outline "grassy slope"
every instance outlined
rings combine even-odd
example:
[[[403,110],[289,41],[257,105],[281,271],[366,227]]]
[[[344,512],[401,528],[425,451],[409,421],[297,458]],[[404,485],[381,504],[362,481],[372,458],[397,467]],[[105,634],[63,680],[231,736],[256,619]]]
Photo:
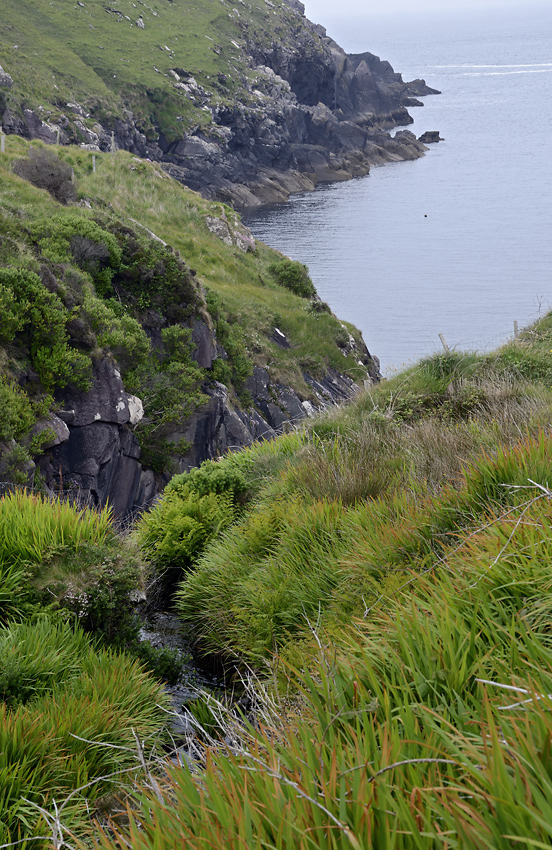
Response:
[[[329,314],[311,312],[308,301],[296,296],[277,284],[268,270],[269,265],[282,256],[259,242],[255,254],[229,247],[209,232],[206,222],[207,215],[219,217],[224,211],[232,221],[236,214],[224,205],[209,202],[167,176],[155,165],[139,161],[121,150],[116,156],[96,154],[97,172],[92,174],[92,154],[72,147],[60,149],[60,155],[74,168],[80,194],[117,213],[125,220],[135,219],[176,249],[188,265],[197,271],[201,283],[222,297],[229,319],[243,328],[249,356],[260,365],[271,367],[273,375],[297,389],[307,398],[311,394],[302,377],[302,365],[316,376],[322,376],[329,366],[362,381],[365,371],[351,354],[345,356],[336,343],[343,337],[344,327],[359,339],[359,333],[353,326],[339,321]],[[6,154],[0,161],[3,199],[31,205],[45,214],[57,206],[45,193],[35,189],[9,173],[10,162],[28,151],[28,144],[15,136],[6,139]],[[269,340],[269,336],[275,326],[288,335],[292,348],[284,351]]]
[[[181,587],[178,604],[181,614],[205,649],[258,660],[278,647],[292,652],[308,631],[306,623],[319,617],[331,632],[401,582],[405,571],[435,557],[456,533],[484,521],[486,511],[499,510],[504,500],[482,489],[479,503],[463,508],[461,495],[467,488],[464,469],[484,451],[493,458],[497,445],[512,446],[525,436],[548,428],[552,409],[550,349],[552,337],[550,317],[528,332],[521,342],[488,356],[450,354],[438,356],[378,387],[346,408],[320,418],[304,430],[220,461],[224,468],[241,471],[251,486],[250,513],[209,548]],[[544,462],[534,480],[547,484],[551,477]],[[527,484],[532,472],[524,468],[513,484]]]
[[[8,101],[46,109],[44,115],[58,115],[69,101],[76,101],[86,108],[94,108],[94,117],[117,116],[122,105],[134,110],[146,135],[156,125],[170,138],[177,138],[185,128],[210,122],[209,114],[174,87],[175,80],[168,70],[182,68],[205,87],[213,103],[228,103],[238,92],[243,96],[243,75],[247,71],[240,52],[241,34],[233,4],[220,0],[153,0],[149,3],[123,0],[111,7],[100,0],[88,0],[81,6],[54,0],[4,0],[0,25],[0,62],[16,82]],[[261,0],[251,0],[240,7],[239,15],[247,18],[257,35],[268,40],[291,37],[284,28],[297,19],[285,5],[277,3],[272,10]],[[144,30],[135,25],[139,14],[143,16]],[[118,9],[122,15],[107,12],[108,7]],[[217,77],[222,74],[227,78],[222,84]]]
[[[551,673],[551,508],[552,320],[552,314],[524,333],[522,340],[487,356],[448,354],[425,361],[346,408],[301,431],[218,461],[219,473],[240,472],[250,483],[249,513],[211,545],[182,586],[177,607],[206,647],[258,662],[277,651],[271,700],[259,689],[260,728],[237,731],[235,716],[213,709],[226,731],[225,757],[212,753],[198,777],[182,769],[168,772],[162,805],[149,790],[137,798],[129,839],[135,850],[166,850],[183,839],[187,846],[288,850],[384,848],[390,850],[546,848],[551,845]],[[103,850],[128,847],[128,832],[100,839]]]

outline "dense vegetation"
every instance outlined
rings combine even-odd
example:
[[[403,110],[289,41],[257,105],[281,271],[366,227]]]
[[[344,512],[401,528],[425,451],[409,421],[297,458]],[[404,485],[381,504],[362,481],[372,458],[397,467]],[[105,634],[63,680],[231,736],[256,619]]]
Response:
[[[446,353],[427,359],[304,428],[174,477],[157,505],[121,538],[108,511],[94,512],[19,487],[0,497],[0,837],[3,844],[73,846],[156,848],[410,848],[548,847],[552,845],[550,577],[552,509],[552,314],[524,332],[521,339],[489,355]],[[222,212],[161,175],[154,166],[121,154],[100,158],[93,174],[88,151],[63,150],[88,205],[66,205],[12,172],[29,150],[22,141],[11,137],[0,170],[0,305],[0,428],[5,473],[28,483],[30,457],[42,447],[31,435],[33,424],[53,408],[55,392],[69,381],[86,388],[94,357],[108,356],[120,364],[127,386],[145,399],[144,450],[163,467],[163,444],[148,429],[148,404],[168,417],[186,415],[175,403],[198,404],[204,381],[225,374],[238,392],[251,363],[264,363],[299,382],[301,358],[318,360],[320,368],[348,362],[335,342],[342,325],[307,293],[290,292],[304,281],[302,270],[260,245],[254,253],[227,246],[209,233],[205,218]],[[191,705],[195,762],[185,766],[168,763],[163,690],[139,662],[131,595],[170,574],[176,609],[198,652],[224,663],[235,688],[254,671],[237,708],[204,696]],[[190,353],[189,319],[208,310],[230,357],[210,375],[197,368]],[[153,315],[162,318],[162,353],[154,352],[144,328]],[[270,347],[270,328],[283,328],[295,346],[292,351]],[[145,652],[144,660],[159,672],[171,666]],[[205,301],[199,281],[210,289]]]
[[[55,390],[71,383],[85,389],[90,382],[92,363],[107,355],[119,365],[127,391],[142,399],[146,413],[136,432],[141,445],[143,463],[158,472],[170,471],[171,457],[187,447],[167,443],[167,435],[206,399],[201,390],[206,381],[221,380],[247,404],[251,404],[243,385],[255,364],[271,365],[274,376],[292,385],[308,397],[312,392],[305,383],[301,369],[307,365],[313,375],[323,375],[329,365],[353,376],[365,374],[351,354],[344,353],[339,343],[356,329],[345,327],[330,313],[318,313],[320,301],[291,294],[268,269],[282,263],[278,254],[261,245],[253,253],[230,247],[209,232],[206,219],[227,214],[221,204],[209,204],[153,167],[121,152],[115,157],[97,155],[98,171],[92,172],[92,155],[75,148],[63,148],[59,154],[36,143],[31,147],[16,137],[9,137],[0,165],[0,306],[3,317],[0,333],[0,396],[4,413],[0,426],[0,468],[3,480],[28,481],[30,459],[38,455],[47,437],[32,439],[33,425],[53,409]],[[194,362],[191,328],[196,317],[212,325],[228,357],[217,359],[208,373]],[[274,326],[281,327],[293,343],[292,350],[282,350],[269,339]],[[67,205],[67,174],[76,175],[68,187],[79,188],[87,202]],[[47,192],[14,175],[16,170]],[[205,301],[203,284],[209,288]]]
[[[359,848],[550,847],[550,613],[551,445],[550,438],[552,315],[528,330],[520,341],[490,355],[439,354],[376,388],[353,404],[298,431],[174,478],[163,499],[138,525],[136,534],[153,570],[179,569],[183,577],[176,605],[201,650],[227,658],[234,670],[256,667],[258,679],[248,684],[249,715],[241,715],[208,696],[191,707],[198,730],[194,768],[159,765],[160,772],[122,790],[132,810],[130,822],[97,839],[101,847],[170,848],[183,839],[189,847]],[[62,673],[72,657],[72,649],[51,663],[26,651],[23,673],[9,654],[16,627],[11,620],[2,652],[2,685],[9,730],[50,700],[51,679],[76,686],[80,672]],[[23,546],[9,556],[16,567],[24,562],[30,576],[48,572],[47,538],[43,556]],[[52,812],[50,799],[33,772],[25,796]],[[64,625],[48,618],[20,633],[29,641],[37,628],[51,630],[54,647]],[[83,838],[91,828],[68,804],[63,821]],[[33,764],[50,765],[56,756],[44,731]],[[84,524],[82,536],[107,534],[106,517]],[[77,633],[75,654],[95,652]],[[80,737],[95,741],[101,734],[93,725]],[[69,786],[56,776],[50,786],[68,794]],[[8,838],[21,834],[21,818],[9,827]],[[78,538],[65,543],[80,551],[88,540]],[[41,652],[50,652],[48,640],[39,632]],[[4,517],[10,514],[10,499],[3,500]],[[98,777],[94,764],[84,772]],[[64,782],[77,782],[70,771]]]
[[[129,835],[133,847],[172,847],[180,835],[191,847],[366,848],[550,846],[550,630],[550,549],[552,444],[550,439],[552,316],[526,331],[522,340],[490,355],[448,353],[431,358],[378,387],[347,408],[322,417],[308,428],[203,467],[201,475],[231,482],[240,475],[242,507],[203,550],[192,569],[180,552],[170,549],[174,496],[169,493],[141,524],[162,563],[187,565],[176,607],[203,651],[225,656],[230,662],[272,671],[273,685],[257,685],[257,723],[236,733],[236,719],[213,704],[213,717],[225,736],[224,759],[211,752],[197,778],[184,769],[168,772],[161,805],[150,793],[138,797]],[[187,494],[186,513],[195,487],[184,475],[172,485]],[[164,532],[151,537],[157,522]],[[127,833],[116,842],[124,848]]]

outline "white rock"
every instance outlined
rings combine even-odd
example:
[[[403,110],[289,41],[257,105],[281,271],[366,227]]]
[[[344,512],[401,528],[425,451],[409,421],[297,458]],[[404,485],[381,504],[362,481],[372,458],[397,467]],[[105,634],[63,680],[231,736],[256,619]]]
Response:
[[[130,422],[131,425],[136,425],[143,419],[144,413],[144,409],[142,401],[137,397],[130,394],[127,398],[127,402],[129,410]]]

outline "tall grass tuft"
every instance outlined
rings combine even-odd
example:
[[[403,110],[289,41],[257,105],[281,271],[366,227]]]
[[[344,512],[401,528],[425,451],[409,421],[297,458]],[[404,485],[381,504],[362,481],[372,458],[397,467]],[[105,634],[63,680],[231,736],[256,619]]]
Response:
[[[80,509],[69,503],[24,490],[9,492],[0,498],[0,623],[21,615],[30,597],[29,571],[36,573],[45,561],[63,553],[78,558],[78,553],[87,547],[99,547],[114,539],[111,510],[107,508],[100,511],[84,508]]]
[[[163,731],[167,699],[160,685],[144,671],[138,663],[123,655],[95,649],[83,632],[66,624],[53,623],[44,617],[33,623],[13,624],[0,630],[0,818],[0,840],[5,843],[41,836],[47,838],[42,846],[52,846],[52,830],[36,806],[55,814],[54,800],[61,813],[59,818],[66,829],[75,830],[82,836],[91,832],[90,811],[95,799],[125,783],[119,772],[131,769],[130,778],[142,768],[135,737],[147,742],[146,753],[160,755],[166,741]],[[28,846],[41,846],[36,841]]]
[[[85,541],[96,544],[104,543],[113,533],[111,508],[95,511],[85,508],[80,509],[67,502],[53,499],[25,490],[18,490],[7,494],[0,499],[0,563],[7,565],[37,564],[56,549],[70,547],[76,552]]]

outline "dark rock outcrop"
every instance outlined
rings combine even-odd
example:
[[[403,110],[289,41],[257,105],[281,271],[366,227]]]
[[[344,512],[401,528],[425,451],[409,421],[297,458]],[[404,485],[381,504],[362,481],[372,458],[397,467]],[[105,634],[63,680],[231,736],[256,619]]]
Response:
[[[444,141],[444,139],[440,136],[439,131],[427,131],[419,137],[419,141],[424,144],[429,144],[436,143],[440,141]]]
[[[124,516],[149,503],[158,491],[153,473],[143,469],[139,461],[140,448],[131,428],[139,422],[142,415],[142,406],[140,401],[125,391],[119,372],[107,359],[94,364],[92,387],[88,392],[68,389],[60,393],[57,400],[60,408],[53,422],[44,423],[44,427],[54,430],[58,438],[50,442],[49,449],[40,458],[38,465],[47,487],[53,490],[75,491],[85,500],[98,505],[111,504],[116,516]]]
[[[82,500],[94,505],[110,504],[116,516],[124,518],[152,503],[171,476],[156,475],[141,465],[139,444],[134,432],[143,415],[142,402],[137,398],[127,393],[116,365],[107,358],[94,363],[92,385],[88,391],[67,388],[57,394],[58,413],[38,422],[33,436],[44,435],[43,454],[36,463],[47,488],[52,491],[74,492]],[[207,460],[250,445],[256,440],[269,439],[323,408],[352,399],[361,389],[353,380],[332,369],[320,379],[304,373],[306,392],[304,397],[290,387],[273,380],[268,369],[256,366],[245,387],[251,396],[252,406],[245,408],[231,398],[226,385],[216,382],[203,387],[209,400],[168,435],[169,442],[186,447],[176,463],[177,470],[186,471]],[[192,338],[196,345],[195,356],[198,363],[208,369],[215,357],[224,355],[207,323],[197,318],[192,328]],[[352,351],[373,381],[379,380],[378,360],[370,356],[367,348],[350,337],[346,351]],[[273,329],[280,346],[290,345],[281,330]]]

